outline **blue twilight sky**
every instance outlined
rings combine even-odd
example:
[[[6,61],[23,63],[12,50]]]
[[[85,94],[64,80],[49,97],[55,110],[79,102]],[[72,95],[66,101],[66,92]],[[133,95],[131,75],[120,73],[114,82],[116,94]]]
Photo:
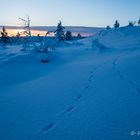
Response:
[[[117,18],[120,22],[122,26],[123,25],[127,24],[129,20],[138,20],[140,17],[140,0],[1,0],[0,3],[0,25],[19,25],[23,24],[18,20],[18,16],[24,18],[26,14],[29,14],[31,18],[31,24],[35,26],[38,25],[42,25],[40,26],[47,25],[56,25],[60,19],[62,21],[64,25],[81,26],[101,26],[112,25]]]

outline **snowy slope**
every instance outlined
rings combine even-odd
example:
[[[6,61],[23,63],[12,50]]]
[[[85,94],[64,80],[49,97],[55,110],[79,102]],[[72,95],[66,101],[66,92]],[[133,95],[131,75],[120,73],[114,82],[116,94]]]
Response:
[[[0,73],[0,113],[0,140],[124,140],[139,139],[139,135],[135,134],[131,137],[131,131],[139,132],[140,128],[140,123],[139,119],[140,115],[139,107],[140,103],[140,46],[139,41],[140,29],[138,26],[133,28],[123,28],[116,30],[105,31],[97,35],[97,36],[82,40],[80,43],[74,42],[69,46],[57,48],[56,51],[51,54],[52,57],[49,63],[43,64],[40,61],[42,56],[30,53],[23,53],[19,48],[15,48],[16,51],[12,58],[3,54],[11,51],[9,46],[5,53],[5,50],[1,50],[1,55],[2,57],[0,65],[1,66]],[[108,47],[109,49],[101,51],[99,49],[95,49],[92,40],[98,39],[100,43]]]

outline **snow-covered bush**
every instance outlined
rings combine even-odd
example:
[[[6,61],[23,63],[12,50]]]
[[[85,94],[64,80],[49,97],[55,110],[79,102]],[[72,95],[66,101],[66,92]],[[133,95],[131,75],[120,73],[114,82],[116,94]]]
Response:
[[[23,38],[23,44],[22,42],[23,50],[24,51],[32,49],[31,48],[34,44],[32,40],[32,37],[27,36]]]
[[[57,44],[56,40],[51,39],[51,38],[44,37],[42,41],[40,42],[34,43],[34,50],[39,53],[46,53],[50,51],[55,50]]]

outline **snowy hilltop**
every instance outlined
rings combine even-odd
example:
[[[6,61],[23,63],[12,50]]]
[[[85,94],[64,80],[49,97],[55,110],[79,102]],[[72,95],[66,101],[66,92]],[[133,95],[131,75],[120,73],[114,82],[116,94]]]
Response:
[[[57,44],[51,40],[45,40],[45,44],[39,44],[39,46],[51,44],[50,51],[45,52],[41,52],[31,49],[33,45],[30,45],[30,49],[24,50],[20,44],[9,45],[5,48],[0,46],[0,87],[0,140],[123,140],[140,139],[140,113],[139,109],[140,103],[140,27],[128,27],[130,26],[115,29],[103,30],[90,37],[78,40],[67,41]],[[34,44],[38,49],[38,43]]]

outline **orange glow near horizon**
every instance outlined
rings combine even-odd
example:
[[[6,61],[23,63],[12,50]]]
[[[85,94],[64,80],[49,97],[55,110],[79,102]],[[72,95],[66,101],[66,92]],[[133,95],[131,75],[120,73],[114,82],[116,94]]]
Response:
[[[16,36],[18,32],[22,35],[20,36],[26,36],[21,32],[25,32],[24,31],[23,29],[6,29],[6,31],[8,34],[8,36]],[[36,35],[45,36],[47,32],[47,31],[33,30],[31,30],[32,37],[33,36],[38,36]],[[55,36],[53,35],[55,34],[51,33],[47,36]]]
[[[11,36],[16,36],[18,32],[22,35],[20,36],[26,36],[22,33],[26,30],[22,29],[6,29],[6,31],[8,34],[8,36],[13,37]],[[48,31],[45,31],[41,30],[43,31],[39,30],[31,30],[31,32],[32,36],[36,36],[40,35],[41,36],[45,36],[47,32]],[[81,35],[85,37],[88,37],[93,35],[93,33],[80,32]],[[46,36],[54,36],[54,34],[55,33],[51,32]],[[72,32],[73,37],[74,36],[77,36],[78,32]]]

